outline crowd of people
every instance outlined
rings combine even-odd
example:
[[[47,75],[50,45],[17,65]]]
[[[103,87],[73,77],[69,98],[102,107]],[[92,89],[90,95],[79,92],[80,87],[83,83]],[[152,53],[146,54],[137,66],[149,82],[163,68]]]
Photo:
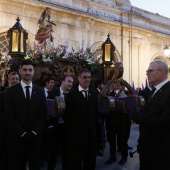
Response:
[[[142,95],[145,99],[146,106],[141,110],[137,108],[134,110],[127,112],[120,110],[111,111],[106,114],[100,113],[98,107],[99,96],[104,86],[104,82],[100,80],[95,81],[94,87],[91,86],[91,72],[87,69],[80,70],[77,77],[78,85],[74,86],[74,77],[63,74],[60,87],[55,88],[55,79],[51,76],[45,77],[43,87],[39,87],[32,82],[34,71],[33,63],[29,60],[24,60],[21,64],[19,72],[11,72],[8,76],[8,87],[0,93],[0,116],[1,120],[0,129],[1,140],[0,147],[0,169],[5,170],[26,170],[27,164],[30,170],[40,170],[44,162],[47,162],[47,170],[54,170],[57,163],[57,157],[61,154],[62,170],[95,170],[96,160],[96,155],[103,156],[106,143],[108,140],[110,151],[110,157],[104,164],[111,164],[117,161],[116,152],[118,150],[122,156],[118,163],[123,164],[127,163],[128,153],[128,149],[132,149],[128,144],[128,140],[130,135],[131,121],[137,122],[140,126],[140,134],[138,142],[138,149],[140,160],[140,170],[148,170],[169,169],[169,160],[170,154],[169,150],[170,134],[169,128],[170,114],[170,84],[168,80],[168,66],[163,60],[156,60],[150,63],[149,67],[146,73],[148,78],[149,86],[140,91],[138,95]],[[113,82],[107,96],[125,98],[129,95],[124,86],[117,82]],[[57,96],[64,100],[65,106],[63,110],[55,110],[56,104],[52,105],[47,104],[47,101],[55,102]],[[53,106],[55,111],[51,107]]]

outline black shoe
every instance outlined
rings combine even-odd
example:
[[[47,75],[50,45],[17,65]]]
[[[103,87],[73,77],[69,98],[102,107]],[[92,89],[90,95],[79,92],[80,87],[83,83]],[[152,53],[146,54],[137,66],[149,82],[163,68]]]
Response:
[[[125,164],[127,162],[127,158],[121,158],[121,161],[120,159],[119,164]]]
[[[113,158],[111,157],[110,156],[109,160],[106,161],[105,164],[110,164],[116,162],[116,158],[114,156]]]

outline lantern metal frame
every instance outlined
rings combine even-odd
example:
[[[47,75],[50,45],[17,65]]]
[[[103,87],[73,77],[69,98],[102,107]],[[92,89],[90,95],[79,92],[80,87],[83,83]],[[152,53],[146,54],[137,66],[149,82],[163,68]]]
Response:
[[[113,69],[114,59],[114,55],[115,47],[110,38],[110,36],[108,33],[106,41],[102,44],[103,56],[102,55],[103,65],[103,78],[104,82],[107,82],[110,78],[111,73],[112,75]]]
[[[113,64],[114,59],[114,55],[115,47],[111,40],[110,41],[110,36],[108,33],[106,41],[102,44],[103,54],[102,58],[103,62],[103,64],[109,65]]]
[[[20,21],[19,17],[16,19],[17,21],[14,26],[7,31],[7,36],[9,39],[9,50],[8,54],[11,55],[11,56],[13,59],[22,60],[24,59],[24,56],[26,56],[26,41],[28,38],[28,33],[23,28],[21,24],[20,25]]]

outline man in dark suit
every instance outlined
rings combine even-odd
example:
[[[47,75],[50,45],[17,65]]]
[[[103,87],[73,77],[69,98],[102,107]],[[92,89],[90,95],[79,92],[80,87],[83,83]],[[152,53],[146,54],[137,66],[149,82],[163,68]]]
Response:
[[[29,60],[24,60],[21,64],[19,71],[21,78],[21,82],[7,89],[6,94],[5,107],[5,113],[7,114],[8,128],[8,153],[9,151],[8,160],[8,166],[9,164],[8,170],[22,170],[21,166],[24,158],[26,157],[28,161],[30,170],[40,170],[39,158],[40,156],[40,140],[42,128],[45,120],[46,114],[46,106],[44,93],[42,89],[36,85],[32,84],[32,80],[34,73],[33,63]]]
[[[104,149],[106,145],[106,132],[105,119],[105,115],[102,113],[97,113],[101,116],[97,117],[99,118],[98,123],[97,133],[99,140],[98,138],[97,149],[97,155],[99,156],[103,156],[104,154]],[[97,79],[95,82],[95,89],[98,94],[99,95],[104,86],[104,84],[102,80],[101,79]]]
[[[126,136],[127,124],[127,116],[125,112],[123,111],[116,110],[112,112],[109,112],[106,117],[106,122],[107,132],[110,149],[110,158],[104,163],[106,164],[110,164],[116,162],[116,146],[118,146],[120,150],[122,158],[120,159],[119,164],[125,164],[127,160],[128,155],[127,140]],[[109,96],[118,97],[126,97],[126,94],[122,90],[120,85],[118,82],[114,82],[112,85],[113,88],[109,95]]]
[[[104,85],[103,81],[101,79],[97,79],[95,82],[95,88],[98,93],[99,95],[102,89],[103,89]]]
[[[97,134],[96,130],[97,122],[97,116],[98,96],[96,92],[96,91],[89,88],[89,85],[91,81],[91,73],[89,70],[85,69],[79,71],[78,76],[79,86],[74,89],[67,94],[66,99],[66,103],[65,122],[67,130],[69,137],[69,162],[70,162],[69,166],[69,170],[95,170],[96,159],[97,139]]]
[[[62,165],[62,170],[68,170],[68,143],[67,145],[68,140],[67,135],[65,131],[64,113],[62,114],[58,114],[57,112],[58,116],[54,118],[50,118],[51,121],[48,127],[50,129],[48,130],[53,129],[51,135],[50,141],[50,145],[48,157],[48,161],[47,166],[48,166],[48,170],[54,170],[57,162],[57,156],[61,151]],[[58,96],[65,98],[71,89],[73,85],[73,77],[69,75],[64,75],[62,78],[62,80],[60,88],[54,90],[54,93],[55,97],[60,97]]]
[[[138,149],[140,158],[140,170],[161,170],[159,169],[169,170],[170,166],[170,160],[169,162],[170,154],[170,83],[168,80],[168,65],[164,61],[160,60],[155,60],[150,63],[149,67],[146,73],[149,82],[153,84],[154,86],[151,97],[149,98],[148,103],[143,113],[139,111],[132,113],[132,117],[135,122],[140,124],[140,130],[139,145]]]
[[[0,113],[1,121],[0,125],[1,123],[0,136],[0,146],[1,150],[0,161],[0,169],[4,169],[3,170],[7,169],[7,159],[6,161],[7,157],[7,125],[5,111],[5,97],[6,91],[4,91],[0,93]],[[11,72],[8,76],[8,87],[10,87],[18,83],[19,83],[20,78],[19,73],[15,72]]]
[[[42,137],[41,154],[41,166],[44,166],[44,162],[47,162],[48,152],[50,140],[49,142],[49,132],[52,132],[54,128],[52,127],[54,126],[49,126],[49,121],[51,122],[49,115],[47,113],[47,117],[43,128]],[[55,78],[51,76],[46,76],[44,79],[43,83],[44,89],[43,87],[46,99],[54,99],[55,97],[54,90],[53,90],[55,82]]]

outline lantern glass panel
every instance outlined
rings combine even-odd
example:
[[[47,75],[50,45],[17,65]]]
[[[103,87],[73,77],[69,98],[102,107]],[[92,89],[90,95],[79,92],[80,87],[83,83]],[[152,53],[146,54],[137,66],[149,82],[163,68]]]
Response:
[[[105,61],[110,61],[110,56],[111,44],[105,44]]]
[[[24,52],[24,36],[23,31],[21,31],[21,35],[20,44],[21,45],[20,48],[20,52]]]
[[[18,30],[13,30],[12,33],[12,52],[17,51],[18,51],[18,40],[19,34]]]

